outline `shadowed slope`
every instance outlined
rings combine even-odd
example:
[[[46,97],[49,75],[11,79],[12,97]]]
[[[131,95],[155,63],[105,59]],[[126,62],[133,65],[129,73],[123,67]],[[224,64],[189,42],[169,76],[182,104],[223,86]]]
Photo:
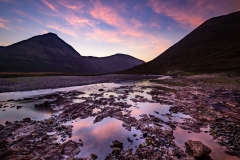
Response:
[[[93,74],[121,71],[143,63],[144,62],[128,55],[118,54],[112,56],[100,58],[94,57],[85,57],[80,55],[76,50],[61,39],[57,35],[52,33],[36,36],[31,38],[14,44],[6,47],[0,47],[0,72],[59,72],[84,73]]]
[[[89,72],[93,72],[93,70],[88,63],[84,61],[83,57],[69,45],[59,38],[56,34],[49,33],[44,35],[36,36],[31,38],[14,44],[6,47],[4,50],[0,51],[0,71],[5,71],[12,72],[10,71],[19,72],[82,72],[84,73]]]
[[[88,56],[90,57],[85,57],[85,58],[91,65],[95,67],[96,70],[100,73],[106,73],[120,71],[125,70],[138,65],[145,63],[144,61],[138,59],[128,55],[122,54],[116,54],[111,56],[98,58],[99,57],[94,57]]]
[[[209,73],[214,72],[231,71],[240,72],[240,12],[236,12],[231,14],[213,18],[208,20],[198,27],[193,31],[177,43],[168,49],[152,61],[130,69],[123,72],[126,73],[154,74],[165,74],[171,72],[173,73],[180,72]]]

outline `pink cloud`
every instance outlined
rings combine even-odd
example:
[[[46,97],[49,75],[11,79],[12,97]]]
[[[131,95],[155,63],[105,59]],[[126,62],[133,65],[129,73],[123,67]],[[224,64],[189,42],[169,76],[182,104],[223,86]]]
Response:
[[[52,10],[56,11],[56,7],[50,3],[46,0],[42,0],[43,3]]]
[[[65,28],[57,24],[51,23],[53,24],[48,24],[47,27],[50,28],[54,29],[62,33],[70,35],[74,37],[76,37],[76,33],[74,32],[75,31],[68,28]]]
[[[218,3],[206,0],[197,1],[193,0],[186,0],[186,3],[182,4],[180,4],[181,0],[175,1],[169,1],[157,0],[159,1],[153,0],[148,0],[148,4],[152,9],[155,12],[159,14],[163,14],[172,18],[179,23],[185,28],[195,28],[205,21],[206,20],[214,16],[221,15],[221,14],[239,10],[240,2],[240,1],[236,0],[227,0],[229,1],[220,0],[217,2]]]
[[[68,2],[70,1],[63,0],[59,0],[56,2],[67,8],[72,10],[79,11],[81,9],[86,5],[82,3],[77,1],[71,1],[71,3]]]
[[[180,7],[176,5],[178,4],[168,1],[161,1],[149,0],[149,5],[155,13],[164,14],[172,18],[176,21],[183,25],[189,25],[194,28],[195,27],[201,24],[204,20],[201,16],[195,15],[192,9],[190,8],[186,8],[189,6]],[[190,11],[191,13],[189,13]]]
[[[67,14],[62,16],[66,21],[68,24],[73,26],[77,28],[80,27],[87,26],[85,25],[93,27],[94,26],[98,23],[94,21],[86,18],[82,18],[78,16],[77,17],[74,13],[70,12],[68,13]]]
[[[141,31],[138,29],[140,28],[144,25],[143,23],[135,19],[125,19],[121,16],[119,14],[117,10],[112,7],[105,5],[103,5],[99,2],[101,1],[94,1],[93,5],[94,7],[90,10],[90,14],[96,19],[100,20],[112,26],[116,27],[116,28],[122,35],[135,37],[139,37],[143,35]]]
[[[21,19],[17,19],[17,23],[18,22],[20,23],[24,21]]]
[[[113,8],[105,5],[103,5],[99,2],[101,1],[94,1],[93,4],[94,7],[90,10],[90,14],[95,18],[100,20],[110,25],[116,26],[120,25],[124,23],[124,21],[117,13]]]
[[[0,28],[2,28],[6,30],[10,30],[10,28],[6,26],[8,22],[9,23],[11,21],[1,18],[0,19]]]
[[[119,37],[119,36],[118,32],[103,30],[96,28],[94,28],[92,32],[90,32],[86,33],[86,37],[88,41],[93,41],[91,40],[95,41],[106,42],[113,43],[117,43],[122,41]]]
[[[67,1],[60,0],[55,3],[50,3],[45,0],[44,2],[47,2],[45,5],[49,7],[52,10],[47,9],[41,5],[37,4],[35,4],[37,7],[39,11],[48,16],[56,17],[61,18],[65,20],[67,25],[75,27],[75,29],[78,29],[82,27],[88,27],[88,26],[92,27],[97,24],[97,22],[93,20],[83,17],[81,13],[82,13],[81,8],[85,7],[84,6],[84,4],[77,1],[73,1],[74,3],[69,4],[69,2]]]

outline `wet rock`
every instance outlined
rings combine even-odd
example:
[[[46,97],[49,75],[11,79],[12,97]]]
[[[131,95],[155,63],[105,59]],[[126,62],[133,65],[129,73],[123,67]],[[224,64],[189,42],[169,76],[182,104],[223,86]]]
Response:
[[[190,155],[192,155],[197,158],[204,157],[208,157],[212,150],[201,142],[202,141],[197,141],[187,140],[189,141],[185,142],[186,150]]]
[[[91,152],[90,157],[94,160],[98,158],[98,156],[96,154],[92,153]]]
[[[225,153],[232,156],[236,156],[236,157],[240,158],[240,151],[231,151],[225,150]]]
[[[83,142],[80,138],[79,140],[79,145],[82,146],[85,144]]]
[[[112,141],[112,143],[110,145],[110,146],[112,149],[116,148],[123,149],[123,143],[122,143],[117,140],[116,140]]]
[[[78,143],[77,143],[74,141],[70,140],[61,145],[65,146],[64,147],[61,153],[64,155],[68,155],[68,156],[72,155],[76,155],[77,154],[81,151],[79,147],[78,148]]]
[[[28,116],[27,118],[25,118],[24,117],[23,122],[29,122],[27,123],[31,122],[31,120]]]
[[[23,107],[22,106],[18,106],[15,108],[19,109]]]
[[[143,138],[146,138],[148,134],[149,133],[143,133]]]
[[[12,123],[8,121],[7,121],[6,120],[5,125],[8,125]]]
[[[0,124],[0,132],[4,127],[4,126]]]

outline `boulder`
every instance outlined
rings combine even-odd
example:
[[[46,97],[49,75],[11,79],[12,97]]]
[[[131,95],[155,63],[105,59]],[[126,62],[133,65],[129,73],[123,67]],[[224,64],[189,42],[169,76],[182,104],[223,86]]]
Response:
[[[192,155],[196,158],[205,157],[209,157],[209,153],[210,154],[212,150],[209,147],[205,145],[200,141],[196,141],[188,140],[189,141],[185,142],[186,150],[188,153]]]

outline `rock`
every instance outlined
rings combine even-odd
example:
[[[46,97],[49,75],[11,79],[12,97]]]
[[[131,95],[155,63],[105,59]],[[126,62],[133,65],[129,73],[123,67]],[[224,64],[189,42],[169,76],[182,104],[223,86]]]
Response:
[[[116,148],[123,149],[123,143],[120,142],[116,140],[112,141],[112,143],[110,145],[110,146],[112,149]]]
[[[148,133],[143,133],[143,136],[144,138],[147,137]]]
[[[186,149],[188,153],[192,155],[196,158],[204,157],[208,157],[212,150],[201,142],[202,141],[197,141],[187,140],[189,141],[185,142]]]
[[[0,132],[4,127],[4,126],[0,124]]]
[[[99,157],[95,154],[92,153],[91,152],[90,157],[95,160],[96,159]]]
[[[25,118],[24,117],[23,122],[31,122],[31,120],[28,116],[27,118]]]
[[[104,89],[100,89],[97,91],[104,91]]]
[[[53,124],[55,122],[51,119],[49,119],[45,121],[49,124]]]
[[[6,120],[5,125],[11,124],[11,122],[7,121]]]
[[[22,106],[17,106],[17,110],[18,109],[22,108]]]
[[[78,148],[78,144],[74,141],[70,140],[66,142],[63,144],[64,147],[61,153],[64,155],[68,155],[68,156],[72,155],[76,155],[77,154],[81,151],[79,147]]]

